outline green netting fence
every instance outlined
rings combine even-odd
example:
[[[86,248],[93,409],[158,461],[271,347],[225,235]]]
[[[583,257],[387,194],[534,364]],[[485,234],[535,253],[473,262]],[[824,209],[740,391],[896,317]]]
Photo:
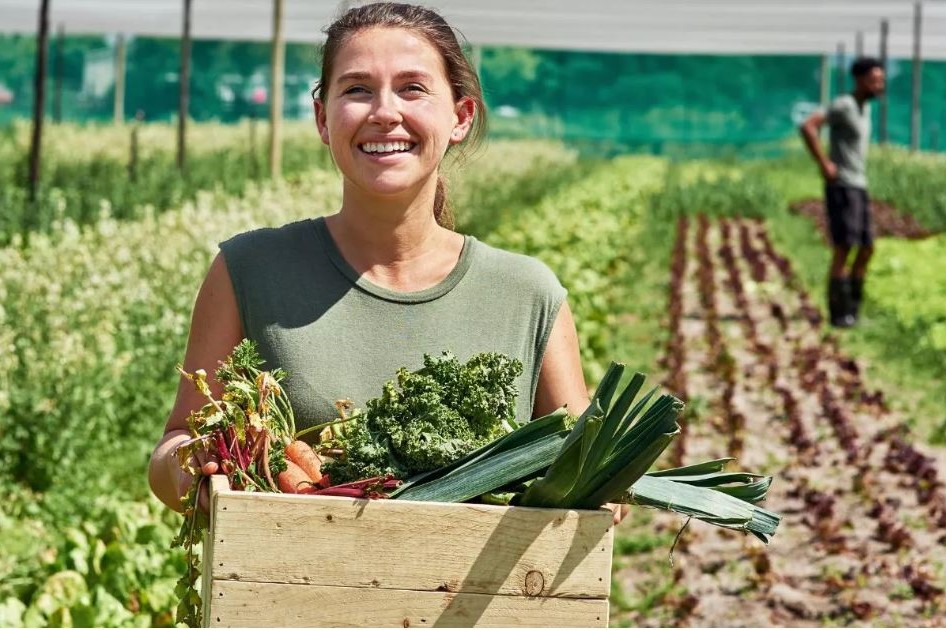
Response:
[[[794,127],[821,102],[821,56],[674,55],[574,52],[493,47],[474,52],[491,110],[491,127],[493,136],[557,138],[611,152],[642,151],[662,154],[758,156],[776,154],[798,146]],[[193,45],[190,116],[197,120],[234,121],[267,114],[270,53],[264,42],[196,41]],[[114,112],[115,37],[52,37],[50,42],[47,113],[51,118],[75,121],[111,120]],[[146,120],[171,120],[177,115],[179,40],[133,37],[126,40],[126,83],[123,104],[124,117],[130,118],[140,111]],[[31,115],[36,39],[30,35],[0,35],[0,123]],[[946,120],[946,62],[924,62],[920,148],[939,151],[946,142],[942,135]],[[310,87],[318,75],[317,52],[313,45],[289,44],[286,53],[285,117],[311,117]],[[894,59],[889,66],[889,140],[896,144],[909,144],[912,62]],[[837,72],[848,73],[830,56],[829,97],[838,91]],[[879,107],[874,106],[875,137],[879,130]]]

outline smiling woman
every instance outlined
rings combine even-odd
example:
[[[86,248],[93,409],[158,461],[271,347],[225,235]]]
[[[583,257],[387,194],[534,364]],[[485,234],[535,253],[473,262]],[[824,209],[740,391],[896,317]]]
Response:
[[[406,4],[376,3],[349,10],[327,29],[321,81],[314,93],[315,117],[322,142],[329,147],[343,179],[343,199],[337,214],[240,234],[222,243],[196,299],[184,364],[185,371],[217,365],[244,337],[255,341],[268,366],[284,368],[290,375],[284,383],[300,429],[336,419],[335,400],[350,398],[358,406],[375,396],[399,368],[419,369],[426,354],[452,353],[463,361],[480,352],[498,352],[522,362],[523,370],[517,381],[516,417],[523,422],[563,406],[582,411],[588,404],[575,327],[561,282],[537,259],[496,249],[453,230],[439,169],[448,149],[475,144],[485,130],[485,109],[479,83],[451,27],[434,11]],[[188,438],[186,417],[204,403],[189,383],[182,381],[163,436],[152,456],[150,476],[153,492],[170,507],[180,509],[179,498],[191,481],[176,462],[175,448]],[[220,384],[209,378],[214,395],[220,396]]]

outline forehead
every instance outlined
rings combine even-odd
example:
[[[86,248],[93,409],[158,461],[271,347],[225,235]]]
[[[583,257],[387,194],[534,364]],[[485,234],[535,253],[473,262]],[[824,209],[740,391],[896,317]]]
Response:
[[[408,67],[413,70],[425,70],[433,74],[438,73],[445,74],[445,67],[443,59],[439,51],[424,35],[409,29],[389,27],[370,27],[353,34],[339,47],[334,65],[337,74],[353,71],[361,71],[368,72],[389,69],[400,70]]]

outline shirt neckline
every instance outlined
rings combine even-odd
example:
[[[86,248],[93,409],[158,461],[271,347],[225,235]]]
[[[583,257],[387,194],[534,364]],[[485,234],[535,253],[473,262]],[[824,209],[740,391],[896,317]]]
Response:
[[[324,217],[318,217],[310,220],[317,236],[332,263],[346,278],[363,291],[387,301],[402,303],[420,303],[435,300],[445,295],[457,286],[470,268],[474,253],[476,240],[474,236],[464,235],[464,243],[457,263],[447,276],[435,285],[418,291],[406,292],[397,291],[379,286],[358,273],[344,258],[329,231]]]

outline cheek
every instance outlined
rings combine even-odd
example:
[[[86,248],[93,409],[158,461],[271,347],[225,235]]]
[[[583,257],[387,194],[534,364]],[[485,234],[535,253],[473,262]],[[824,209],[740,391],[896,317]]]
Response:
[[[448,139],[455,123],[455,116],[452,108],[428,101],[418,101],[411,109],[411,119],[418,124],[414,125],[416,130],[424,129],[426,135]]]
[[[364,114],[358,110],[361,108],[350,106],[346,106],[335,109],[327,118],[326,123],[330,136],[342,140],[344,136],[350,135],[356,131],[361,120],[364,120]]]

